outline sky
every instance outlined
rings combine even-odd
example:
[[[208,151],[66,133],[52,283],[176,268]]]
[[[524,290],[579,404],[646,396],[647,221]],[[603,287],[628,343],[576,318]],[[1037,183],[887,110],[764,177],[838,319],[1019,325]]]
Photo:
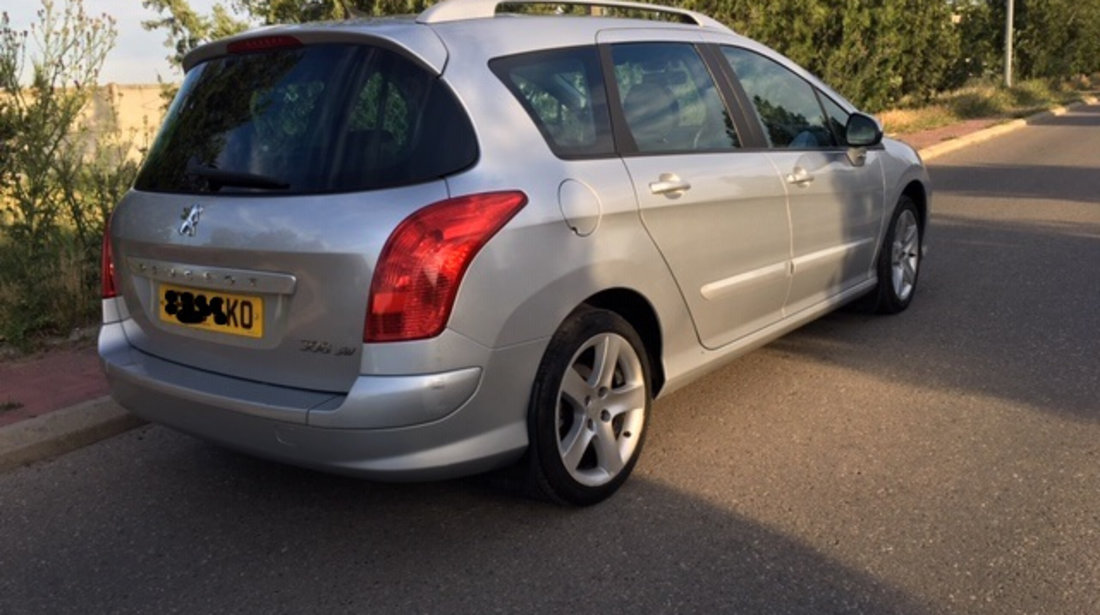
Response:
[[[180,70],[171,67],[166,58],[171,52],[164,44],[166,33],[160,30],[150,32],[143,29],[141,25],[142,21],[159,17],[155,11],[143,8],[140,0],[84,0],[85,13],[96,16],[105,13],[115,18],[118,33],[115,45],[108,56],[100,76],[100,83],[139,84],[156,83],[158,74],[167,82],[178,82],[182,77]],[[8,13],[12,29],[26,30],[36,19],[36,13],[41,7],[40,0],[3,0],[0,4],[0,9]],[[208,14],[217,0],[190,0],[191,7],[201,14]],[[55,0],[55,6],[59,8],[64,5],[65,0]]]

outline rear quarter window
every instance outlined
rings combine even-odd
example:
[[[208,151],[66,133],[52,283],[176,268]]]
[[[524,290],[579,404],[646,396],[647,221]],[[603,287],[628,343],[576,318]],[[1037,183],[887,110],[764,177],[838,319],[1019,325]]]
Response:
[[[595,47],[577,47],[521,54],[492,60],[490,67],[517,99],[537,126],[554,154],[563,158],[597,157],[614,155],[614,145],[598,55]]]
[[[195,67],[187,75],[134,185],[137,190],[194,193],[208,192],[317,193],[368,190],[429,181],[461,170],[475,163],[479,151],[471,122],[447,86],[435,75],[396,52],[368,45],[322,44],[266,52],[218,57]]]

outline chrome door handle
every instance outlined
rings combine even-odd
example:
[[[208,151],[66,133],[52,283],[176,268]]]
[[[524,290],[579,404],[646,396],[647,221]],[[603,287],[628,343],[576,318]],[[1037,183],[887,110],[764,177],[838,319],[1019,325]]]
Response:
[[[673,173],[664,173],[659,176],[658,181],[648,184],[652,194],[676,194],[681,193],[691,188],[691,184]]]
[[[807,170],[801,167],[795,167],[791,173],[787,174],[786,179],[788,183],[800,186],[805,186],[813,182],[814,176]]]

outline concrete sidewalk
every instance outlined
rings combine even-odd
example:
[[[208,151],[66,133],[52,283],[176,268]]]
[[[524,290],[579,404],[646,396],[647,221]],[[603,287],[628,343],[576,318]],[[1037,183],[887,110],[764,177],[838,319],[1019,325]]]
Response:
[[[0,471],[56,456],[143,424],[107,397],[108,388],[100,367],[95,346],[89,342],[86,346],[47,351],[30,357],[0,362]],[[1020,120],[972,120],[948,126],[896,137],[917,147],[925,161],[1022,127],[1042,118],[1065,113],[1079,104],[1061,107]],[[1085,104],[1096,104],[1096,99],[1090,97]]]
[[[49,350],[39,354],[0,363],[0,428],[89,400],[108,395],[107,385],[102,373],[94,344],[86,342],[80,347]]]
[[[80,346],[49,350],[24,358],[0,362],[0,472],[28,463],[57,456],[140,425],[141,421],[110,400],[107,386],[94,344],[86,343]]]

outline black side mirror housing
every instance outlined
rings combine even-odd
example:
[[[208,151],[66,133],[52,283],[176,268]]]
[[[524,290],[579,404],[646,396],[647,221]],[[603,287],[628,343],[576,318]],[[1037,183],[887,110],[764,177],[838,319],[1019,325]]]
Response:
[[[859,112],[854,112],[849,117],[846,127],[845,137],[848,145],[852,147],[871,147],[881,143],[883,136],[883,131],[881,126],[875,118]]]

